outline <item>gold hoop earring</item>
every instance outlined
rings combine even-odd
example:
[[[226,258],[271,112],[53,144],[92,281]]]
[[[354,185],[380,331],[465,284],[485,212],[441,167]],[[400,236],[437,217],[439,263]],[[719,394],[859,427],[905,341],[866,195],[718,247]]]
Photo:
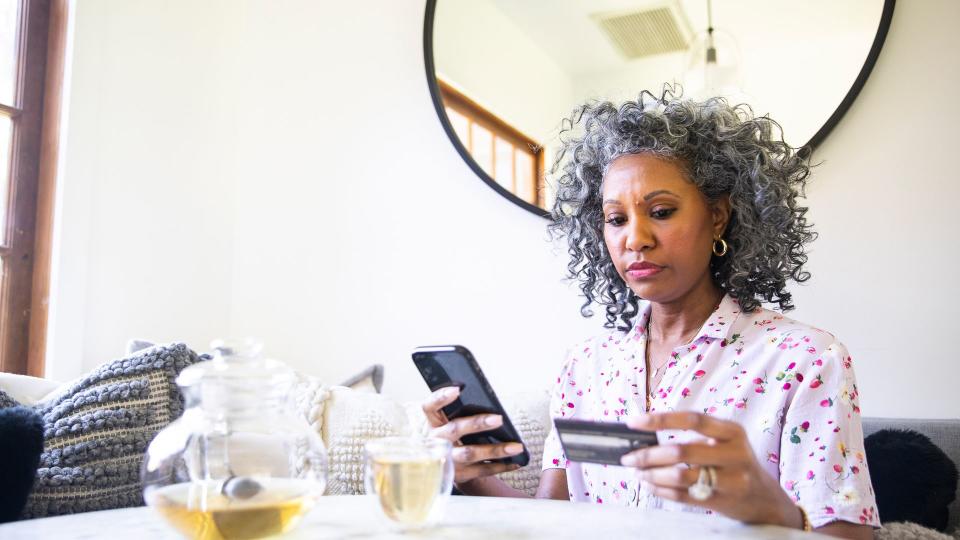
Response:
[[[728,251],[728,245],[725,240],[721,238],[718,238],[713,241],[712,250],[713,254],[718,257],[723,257]],[[721,247],[718,249],[717,245],[719,241]]]

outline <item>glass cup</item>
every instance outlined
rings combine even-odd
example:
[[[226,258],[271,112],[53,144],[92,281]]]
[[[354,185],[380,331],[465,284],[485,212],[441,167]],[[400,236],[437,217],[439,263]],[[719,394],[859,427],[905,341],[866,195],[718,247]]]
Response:
[[[449,441],[435,438],[407,437],[390,437],[370,440],[365,446],[365,481],[366,493],[375,499],[385,516],[402,529],[414,529],[428,526],[437,522],[441,516],[452,489],[454,470],[451,454],[452,446]]]

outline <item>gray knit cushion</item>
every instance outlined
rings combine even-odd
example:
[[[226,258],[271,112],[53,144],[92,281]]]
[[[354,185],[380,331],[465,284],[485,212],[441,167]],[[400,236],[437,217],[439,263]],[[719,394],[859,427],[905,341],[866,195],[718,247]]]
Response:
[[[182,397],[173,381],[183,369],[203,359],[183,344],[153,347],[103,365],[61,394],[34,406],[44,419],[45,441],[35,486],[21,517],[29,518],[143,505],[140,469],[146,447],[157,433],[180,415],[183,409]]]

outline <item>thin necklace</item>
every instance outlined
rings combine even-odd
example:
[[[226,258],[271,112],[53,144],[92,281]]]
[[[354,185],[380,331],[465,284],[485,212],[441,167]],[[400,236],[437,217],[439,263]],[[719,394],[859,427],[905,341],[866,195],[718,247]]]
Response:
[[[645,344],[645,361],[647,368],[646,372],[647,376],[647,384],[646,399],[647,411],[651,411],[651,400],[659,387],[660,383],[665,372],[661,375],[660,371],[669,364],[669,357],[656,367],[652,374],[650,370],[654,367],[651,358],[650,345],[651,341],[650,325],[651,317],[648,317],[645,326],[645,333],[646,337]],[[681,342],[685,344],[696,335],[712,314],[716,310],[716,306],[707,316],[697,329],[687,337],[683,337]]]
[[[702,327],[702,323],[701,326],[686,336],[682,336],[681,343],[687,344],[697,333]],[[650,322],[648,318],[645,331],[647,344],[648,344],[652,341],[650,331]],[[668,362],[669,358],[662,362],[655,369],[654,373],[658,373]],[[650,367],[654,367],[650,361],[650,348],[645,346],[646,359],[649,364],[650,362]]]

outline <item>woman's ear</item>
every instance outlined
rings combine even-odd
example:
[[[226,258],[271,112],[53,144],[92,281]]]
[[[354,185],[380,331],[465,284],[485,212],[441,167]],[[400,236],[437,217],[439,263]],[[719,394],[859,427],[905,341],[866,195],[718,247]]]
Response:
[[[713,223],[714,238],[722,238],[730,221],[731,207],[729,194],[724,194],[711,204],[711,212]]]

